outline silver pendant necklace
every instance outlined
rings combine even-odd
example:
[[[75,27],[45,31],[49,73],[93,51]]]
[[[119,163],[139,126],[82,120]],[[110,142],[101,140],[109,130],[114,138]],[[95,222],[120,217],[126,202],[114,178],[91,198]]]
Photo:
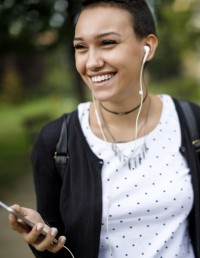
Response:
[[[118,146],[116,139],[114,137],[111,132],[105,119],[101,110],[101,106],[99,105],[100,114],[103,121],[108,134],[109,134],[113,142],[111,146],[111,148],[114,154],[114,156],[118,158],[123,165],[123,166],[128,167],[129,170],[133,170],[137,168],[142,162],[146,157],[146,155],[148,151],[148,147],[146,145],[145,138],[144,136],[144,141],[138,154],[134,155],[135,153],[135,147],[134,145],[133,154],[130,156],[128,156],[122,152]],[[96,102],[93,96],[93,99],[95,114],[103,139],[107,142],[108,142],[104,132],[100,117],[99,116],[96,105]],[[145,125],[145,137],[146,135],[146,127],[149,115],[150,106],[151,100],[149,96],[149,104],[147,113],[146,118],[144,124],[141,126],[140,131]],[[136,145],[137,136],[136,134],[136,136],[134,140]]]
[[[141,148],[139,153],[137,155],[129,157],[122,152],[119,148],[116,143],[112,143],[112,150],[115,156],[116,157],[121,161],[123,165],[129,168],[129,170],[132,170],[136,169],[140,164],[141,166],[142,161],[145,159],[148,149],[145,142],[144,143]]]

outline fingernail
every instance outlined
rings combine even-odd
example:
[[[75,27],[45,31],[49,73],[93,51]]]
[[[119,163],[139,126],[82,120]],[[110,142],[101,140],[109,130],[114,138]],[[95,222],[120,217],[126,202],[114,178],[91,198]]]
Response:
[[[60,238],[60,242],[64,245],[66,241],[66,237],[62,236]]]
[[[43,226],[43,224],[38,224],[37,227],[37,231],[38,231],[42,230]]]
[[[56,235],[58,231],[56,228],[52,228],[51,231],[51,236],[56,236]]]
[[[15,216],[11,214],[9,214],[9,220],[11,221],[15,221]]]

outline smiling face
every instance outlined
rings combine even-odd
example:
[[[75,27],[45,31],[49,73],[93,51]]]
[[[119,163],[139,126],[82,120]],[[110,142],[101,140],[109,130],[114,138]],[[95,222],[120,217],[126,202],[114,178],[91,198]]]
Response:
[[[142,61],[144,54],[144,40],[138,39],[134,32],[130,15],[127,11],[116,7],[106,6],[108,7],[97,7],[85,9],[80,15],[76,27],[74,41],[76,65],[77,70],[86,84],[94,94],[97,100],[102,101],[112,101],[117,102],[130,100],[132,104],[135,93],[138,97],[139,85],[139,77]]]

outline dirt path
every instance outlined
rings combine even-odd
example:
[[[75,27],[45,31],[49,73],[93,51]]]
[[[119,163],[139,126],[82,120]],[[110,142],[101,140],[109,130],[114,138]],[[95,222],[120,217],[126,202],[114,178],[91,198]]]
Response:
[[[1,209],[0,210],[0,258],[32,258],[34,257],[31,252],[29,248],[21,239],[19,235],[10,229],[7,223],[7,212]],[[32,208],[36,207],[35,206],[35,202],[33,182],[31,173],[27,173],[23,178],[18,181],[13,185],[4,190],[1,193],[0,199],[10,205],[15,203]]]

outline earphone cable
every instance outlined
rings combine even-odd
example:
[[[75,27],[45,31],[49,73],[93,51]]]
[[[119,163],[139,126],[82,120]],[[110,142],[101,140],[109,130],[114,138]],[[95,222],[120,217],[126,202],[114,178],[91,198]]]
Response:
[[[92,95],[94,107],[95,114],[97,122],[101,132],[101,134],[105,142],[106,141],[107,143],[107,140],[102,127],[102,123],[101,123],[99,115],[97,110],[95,97],[93,93],[92,94]]]
[[[64,244],[63,248],[67,250],[70,254],[72,258],[76,258],[75,257],[72,252],[71,252],[69,248],[67,248]]]
[[[135,141],[137,140],[138,136],[138,126],[139,118],[141,113],[143,102],[143,87],[142,78],[144,65],[145,63],[143,62],[141,67],[140,74],[140,88],[139,93],[141,97],[140,101],[140,105],[137,115],[136,119],[135,132]]]

